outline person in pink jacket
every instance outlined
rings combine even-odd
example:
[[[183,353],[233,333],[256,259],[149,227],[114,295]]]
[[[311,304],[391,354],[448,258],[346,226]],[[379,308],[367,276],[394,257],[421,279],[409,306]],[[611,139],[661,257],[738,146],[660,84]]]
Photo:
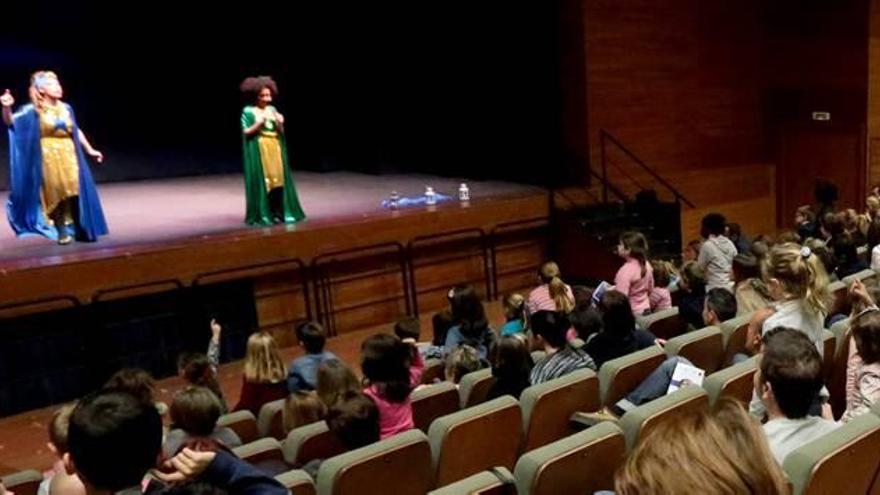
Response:
[[[654,288],[653,271],[651,265],[647,262],[648,250],[648,244],[643,234],[631,231],[623,233],[620,237],[617,251],[619,256],[625,260],[615,277],[615,289],[628,297],[634,314],[638,316],[650,313],[651,309],[650,295]]]
[[[387,334],[377,334],[368,338],[363,342],[361,350],[361,367],[364,378],[364,394],[373,399],[379,411],[380,423],[380,438],[384,439],[413,428],[414,426],[410,396],[411,392],[420,382],[424,366],[423,359],[411,339],[404,341],[393,335]]]

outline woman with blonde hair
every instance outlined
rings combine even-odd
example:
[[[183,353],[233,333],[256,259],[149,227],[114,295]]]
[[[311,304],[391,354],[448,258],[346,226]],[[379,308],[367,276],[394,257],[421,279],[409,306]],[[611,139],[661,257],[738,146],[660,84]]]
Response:
[[[256,332],[251,335],[247,342],[240,401],[234,410],[249,410],[256,416],[264,404],[287,397],[286,377],[287,370],[278,352],[278,346],[272,335],[267,332]]]
[[[639,495],[701,493],[724,494],[781,495],[790,493],[784,475],[771,453],[758,423],[750,417],[738,401],[728,398],[721,398],[713,409],[678,417],[674,420],[661,422],[639,443],[615,477],[615,494],[620,495]]]
[[[0,96],[3,120],[10,130],[10,192],[7,211],[9,222],[16,235],[39,234],[65,245],[75,240],[94,242],[99,236],[107,234],[107,227],[102,208],[86,157],[90,157],[101,164],[104,155],[92,147],[85,135],[78,126],[72,107],[61,100],[63,91],[56,73],[49,71],[40,71],[33,74],[29,90],[31,102],[13,115],[12,107],[16,101],[8,90]]]
[[[529,294],[526,305],[529,314],[534,314],[540,311],[554,311],[568,313],[574,309],[575,299],[571,287],[562,281],[560,268],[554,261],[548,261],[541,266],[538,275],[541,285],[533,290]]]

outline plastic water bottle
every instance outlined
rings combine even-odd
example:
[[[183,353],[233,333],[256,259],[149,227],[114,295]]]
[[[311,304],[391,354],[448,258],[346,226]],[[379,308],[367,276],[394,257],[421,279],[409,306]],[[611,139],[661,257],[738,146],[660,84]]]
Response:
[[[392,191],[389,199],[390,207],[391,209],[396,210],[399,208],[400,194],[396,191]]]
[[[436,205],[437,201],[435,192],[431,186],[427,186],[425,191],[426,203],[428,205]]]
[[[459,194],[459,200],[463,202],[471,200],[470,199],[470,194],[468,186],[466,183],[461,183],[458,190]]]

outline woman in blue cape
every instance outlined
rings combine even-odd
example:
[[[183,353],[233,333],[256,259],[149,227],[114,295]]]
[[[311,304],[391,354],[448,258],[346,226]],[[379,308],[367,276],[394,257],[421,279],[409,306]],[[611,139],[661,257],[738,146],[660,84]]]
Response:
[[[94,149],[77,125],[72,107],[61,101],[64,92],[54,72],[42,71],[34,74],[31,79],[30,92],[31,103],[12,114],[14,100],[8,89],[0,98],[3,120],[9,128],[10,147],[10,193],[7,205],[7,213],[10,224],[17,235],[38,234],[56,240],[60,244],[68,244],[75,240],[93,242],[108,231],[102,208],[88,164],[86,154],[100,163],[104,160],[102,153]]]

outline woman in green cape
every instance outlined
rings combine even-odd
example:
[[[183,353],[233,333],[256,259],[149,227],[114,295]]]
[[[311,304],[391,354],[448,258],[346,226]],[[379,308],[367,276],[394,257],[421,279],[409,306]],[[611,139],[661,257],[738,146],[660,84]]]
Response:
[[[246,192],[246,223],[250,225],[269,225],[275,223],[291,223],[303,220],[305,216],[299,202],[289,165],[284,133],[284,117],[271,104],[277,92],[277,85],[269,76],[248,77],[241,85],[241,91],[254,102],[243,109],[241,121],[243,139],[244,173]]]

